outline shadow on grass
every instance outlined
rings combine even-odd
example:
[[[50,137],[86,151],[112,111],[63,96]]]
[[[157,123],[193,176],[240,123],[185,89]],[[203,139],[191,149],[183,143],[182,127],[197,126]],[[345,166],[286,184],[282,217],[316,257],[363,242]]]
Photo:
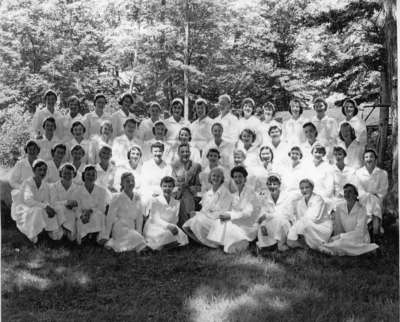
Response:
[[[397,267],[398,257],[396,240],[390,240],[388,250],[382,257],[365,256],[360,258],[330,258],[315,252],[303,250],[281,254],[273,252],[266,258],[256,257],[249,252],[238,255],[228,255],[219,250],[213,250],[194,245],[180,249],[139,256],[134,253],[116,254],[99,247],[89,245],[80,247],[64,242],[54,247],[46,239],[37,246],[31,246],[12,225],[2,230],[2,274],[3,320],[20,320],[25,321],[46,320],[69,321],[73,320],[106,321],[312,321],[347,320],[351,321],[398,320],[398,271]]]

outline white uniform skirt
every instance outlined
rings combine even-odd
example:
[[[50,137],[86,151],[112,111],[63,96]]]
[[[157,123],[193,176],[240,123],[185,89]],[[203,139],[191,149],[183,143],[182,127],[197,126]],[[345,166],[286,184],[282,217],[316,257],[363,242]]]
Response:
[[[108,240],[105,246],[110,248],[117,252],[122,252],[134,250],[138,252],[146,247],[145,241],[143,237],[135,228],[135,220],[118,220],[113,226],[110,240]]]
[[[181,246],[188,244],[188,238],[184,232],[179,228],[175,225],[178,230],[178,235],[173,235],[166,227],[159,224],[149,219],[146,223],[143,232],[147,246],[154,250],[159,250],[164,246],[176,242]]]
[[[289,230],[288,237],[289,240],[297,240],[299,235],[303,235],[306,243],[309,247],[313,249],[317,249],[324,243],[328,241],[332,233],[333,229],[333,224],[331,220],[326,220],[320,223],[316,223],[309,218],[303,217],[296,221],[293,225]]]
[[[197,212],[195,216],[186,221],[182,227],[185,232],[190,236],[193,234],[195,239],[196,239],[203,244],[209,247],[214,248],[218,247],[220,245],[212,241],[207,238],[208,235],[212,227],[216,221],[220,220],[209,216],[203,212]]]
[[[258,231],[258,237],[257,246],[261,248],[265,247],[269,247],[274,245],[278,242],[285,241],[288,233],[291,226],[288,220],[281,217],[277,216],[269,219],[264,220],[261,225]],[[268,233],[266,236],[261,233],[261,228],[262,226],[266,227]]]

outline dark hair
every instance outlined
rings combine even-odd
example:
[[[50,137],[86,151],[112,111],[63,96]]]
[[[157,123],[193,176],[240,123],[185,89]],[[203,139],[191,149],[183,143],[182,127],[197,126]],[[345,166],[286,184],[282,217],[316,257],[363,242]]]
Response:
[[[96,180],[97,178],[97,171],[95,167],[96,166],[90,165],[88,165],[88,167],[87,165],[82,173],[82,181],[85,182],[85,179],[84,179],[86,172],[91,171],[89,170],[94,170],[96,173]]]
[[[125,93],[124,93],[119,97],[118,102],[119,105],[122,105],[122,103],[125,97],[129,97],[131,100],[132,105],[134,103],[134,99],[132,94],[127,92]]]
[[[242,166],[235,166],[235,167],[231,169],[230,174],[231,178],[233,178],[234,174],[234,173],[238,172],[242,174],[246,179],[248,175],[248,174],[247,170]]]
[[[28,146],[29,147],[33,145],[35,146],[39,154],[40,152],[40,147],[37,143],[36,141],[32,140],[28,140],[26,144],[25,143],[24,152],[27,153]]]
[[[293,146],[290,150],[288,154],[289,158],[293,150],[294,151],[298,151],[300,155],[300,159],[304,158],[303,157],[303,154],[300,147],[296,146]]]
[[[169,176],[164,176],[161,180],[160,182],[160,186],[164,185],[162,184],[165,183],[172,183],[175,188],[175,179],[173,177]]]
[[[183,127],[179,130],[178,135],[178,139],[180,134],[183,130],[184,131],[188,132],[189,136],[189,142],[191,141],[192,137],[190,129],[187,127]]]
[[[153,143],[151,146],[151,151],[155,148],[157,148],[162,149],[160,150],[164,152],[165,147],[163,143],[156,141],[158,142]]]
[[[67,148],[65,144],[59,143],[57,144],[53,147],[51,149],[51,156],[54,157],[55,152],[57,149],[58,148],[59,148],[65,151],[63,152],[66,153]]]
[[[59,171],[59,176],[62,177],[62,172],[64,169],[68,169],[73,171],[73,177],[75,178],[77,174],[77,172],[74,166],[70,164],[66,164],[62,166]]]
[[[97,100],[101,98],[105,98],[104,99],[107,104],[107,99],[105,95],[103,93],[99,93],[95,95],[93,103],[95,105]]]
[[[311,185],[312,189],[314,189],[314,184],[310,179],[306,178],[305,178],[301,180],[300,179],[299,186],[303,183],[307,183]]]
[[[78,108],[80,111],[81,105],[81,103],[78,97],[74,95],[73,95],[69,97],[68,96],[67,102],[67,106],[69,106],[71,102],[76,101],[78,104]]]
[[[314,123],[310,122],[305,122],[307,123],[304,123],[302,127],[303,127],[303,131],[306,127],[312,127],[314,130],[316,134],[316,138],[318,136],[318,132],[317,128]]]
[[[45,119],[42,124],[43,129],[45,128],[45,124],[48,122],[53,123],[55,129],[57,128],[56,121],[53,117],[49,117]]]
[[[346,122],[345,122],[341,124],[340,127],[339,133],[339,137],[341,141],[345,141],[344,140],[342,133],[341,134],[342,127],[350,127],[351,133],[351,137],[353,142],[356,138],[355,130],[350,123]]]
[[[47,97],[51,95],[53,95],[57,100],[57,96],[56,92],[50,89],[46,91],[43,97],[43,100],[46,101]]]
[[[252,106],[252,110],[253,108],[252,114],[254,114],[255,107],[255,103],[253,99],[251,98],[244,98],[242,102],[240,107],[242,110],[245,104],[249,104],[249,102]]]
[[[135,181],[135,176],[130,172],[125,172],[121,174],[120,183],[120,191],[123,191],[122,183],[125,178],[132,176],[134,179]],[[136,182],[135,183],[136,185]]]
[[[111,132],[114,132],[113,125],[112,127],[112,122],[108,120],[104,120],[101,124],[99,132],[100,132],[101,135],[102,133],[102,132],[106,124],[110,125],[111,127]]]
[[[99,152],[99,155],[101,151],[105,149],[112,153],[112,148],[111,147],[107,145],[103,145],[99,150],[98,154]]]
[[[246,128],[247,129],[243,129],[240,134],[239,137],[240,140],[242,140],[242,137],[243,133],[247,133],[251,135],[252,137],[252,142],[254,143],[256,139],[256,134],[253,130]]]
[[[77,121],[73,122],[73,123],[70,130],[72,135],[73,133],[73,129],[79,125],[81,125],[83,128],[83,133],[87,132],[86,131],[86,128],[84,124],[80,121]]]
[[[274,158],[274,154],[272,149],[270,148],[272,147],[266,146],[262,146],[259,150],[259,157],[261,161],[261,152],[264,150],[268,150],[270,152],[271,156],[271,162],[272,162]]]
[[[266,183],[266,184],[274,182],[278,182],[280,186],[281,184],[281,180],[278,176],[274,175],[269,175],[271,176],[268,176]]]
[[[282,128],[277,125],[274,125],[270,127],[268,131],[268,134],[269,136],[272,130],[276,130],[276,129],[280,131],[280,134],[282,134]]]
[[[215,123],[211,126],[211,133],[213,129],[215,126],[220,126],[223,131],[223,125],[221,123],[217,122]]]
[[[327,110],[328,106],[327,102],[321,97],[319,97],[315,99],[313,103],[314,107],[316,103],[323,103],[325,107],[325,110]],[[315,110],[315,107],[314,108]]]
[[[292,101],[293,103],[297,102],[299,104],[300,112],[299,110],[299,115],[302,115],[303,113],[303,106],[300,100],[296,98],[294,99],[292,99],[289,104],[289,112],[292,116],[292,110],[291,112],[292,108]]]
[[[354,190],[353,191],[355,194],[357,198],[357,200],[359,195],[357,187],[354,185],[350,183],[346,183],[343,187],[343,189],[350,187]]]
[[[45,165],[47,170],[48,168],[48,166],[46,162],[42,160],[40,160],[36,162],[33,167],[33,171],[35,171],[37,167],[38,168],[40,166]]]
[[[72,154],[73,151],[77,149],[81,149],[84,153],[85,156],[86,153],[83,147],[82,146],[77,144],[78,145],[73,146],[70,152]]]
[[[182,147],[188,147],[190,151],[190,145],[187,143],[181,143],[180,145],[179,143],[178,149],[178,153]]]
[[[316,151],[320,152],[324,154],[325,157],[326,153],[326,148],[323,146],[319,144],[316,145],[312,148],[311,153],[311,154],[315,153],[313,152]]]
[[[378,155],[376,151],[374,149],[370,148],[366,148],[363,154],[363,156],[364,158],[366,154],[369,153],[373,153],[375,157],[375,159],[378,159]]]
[[[156,125],[161,124],[164,126],[164,137],[167,134],[168,130],[165,124],[163,123],[165,122],[159,121],[158,121],[153,125],[152,130],[153,135],[155,135],[155,129]]]
[[[210,148],[207,153],[206,156],[208,158],[210,153],[217,153],[218,155],[218,159],[222,158],[221,157],[220,152],[218,149],[214,148]]]
[[[127,118],[129,119],[126,119],[123,125],[123,128],[125,128],[128,123],[131,122],[136,126],[136,125],[140,123],[140,121],[139,123],[136,119],[132,118]]]
[[[337,153],[338,152],[342,152],[346,158],[347,155],[347,152],[346,151],[343,147],[339,146],[335,146],[333,149],[333,154]]]

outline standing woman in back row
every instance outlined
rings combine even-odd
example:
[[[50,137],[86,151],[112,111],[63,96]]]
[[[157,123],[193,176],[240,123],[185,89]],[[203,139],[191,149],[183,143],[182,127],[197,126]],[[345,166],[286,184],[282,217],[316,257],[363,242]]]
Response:
[[[345,117],[345,121],[344,119],[339,125],[340,127],[343,122],[351,123],[350,124],[355,131],[356,136],[356,140],[363,146],[365,146],[367,142],[367,130],[365,121],[358,115],[359,111],[356,101],[352,99],[348,98],[343,102],[342,112]]]
[[[306,139],[303,130],[303,126],[308,120],[302,116],[303,112],[303,107],[299,99],[293,99],[290,103],[290,107],[289,112],[291,115],[290,119],[283,122],[283,134],[285,142],[289,145],[289,149],[294,146],[299,146],[304,143]]]

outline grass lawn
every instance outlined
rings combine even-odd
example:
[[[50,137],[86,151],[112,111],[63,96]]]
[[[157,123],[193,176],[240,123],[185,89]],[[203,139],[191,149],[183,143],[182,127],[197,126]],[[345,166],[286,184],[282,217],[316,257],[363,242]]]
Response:
[[[235,321],[398,321],[398,241],[397,232],[388,232],[381,256],[366,255],[360,258],[333,258],[308,250],[289,251],[283,254],[272,252],[266,257],[257,257],[251,251],[238,255],[226,255],[220,250],[213,250],[194,245],[179,249],[139,256],[134,253],[116,254],[102,248],[88,245],[80,247],[64,242],[55,247],[45,238],[36,246],[30,245],[11,223],[3,223],[2,236],[2,321]]]

